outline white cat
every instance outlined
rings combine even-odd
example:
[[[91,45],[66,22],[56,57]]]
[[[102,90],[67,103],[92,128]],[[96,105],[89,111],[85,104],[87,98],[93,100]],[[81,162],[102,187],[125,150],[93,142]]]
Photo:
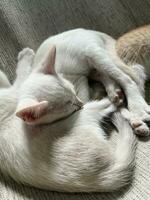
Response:
[[[77,98],[72,84],[60,77],[54,70],[54,54],[53,50],[49,56],[49,60],[45,59],[41,65],[40,65],[31,72],[30,66],[34,55],[32,50],[26,49],[19,54],[19,61],[17,71],[17,78],[12,87],[3,73],[0,74],[0,79],[3,80],[0,91],[0,168],[2,172],[9,175],[17,181],[37,187],[47,189],[58,191],[77,192],[88,192],[113,191],[129,183],[134,166],[135,149],[136,145],[136,140],[131,128],[127,121],[122,118],[119,114],[115,117],[114,122],[119,132],[117,144],[115,148],[106,138],[104,130],[100,127],[99,123],[103,118],[116,110],[115,106],[107,99],[100,101],[95,101],[85,104],[80,111],[81,103]],[[72,115],[68,116],[69,112]],[[67,115],[67,118],[63,118]],[[52,124],[46,124],[52,122]]]
[[[132,68],[125,65],[117,55],[115,47],[116,41],[108,35],[99,32],[82,29],[75,29],[57,35],[49,38],[43,42],[37,51],[34,61],[33,66],[36,68],[39,64],[43,62],[43,58],[47,55],[47,59],[51,48],[55,49],[55,45],[57,50],[56,63],[56,72],[60,74],[65,78],[74,84],[77,95],[84,103],[89,101],[89,93],[88,80],[87,78],[94,69],[100,74],[100,80],[104,85],[109,96],[112,102],[116,102],[116,104],[122,103],[122,95],[120,95],[121,90],[120,87],[121,86],[125,93],[127,100],[129,112],[124,112],[124,114],[129,120],[136,133],[142,135],[149,135],[150,131],[147,125],[144,121],[150,121],[150,106],[147,104],[142,95],[145,80],[141,80],[140,76]],[[141,71],[143,74],[143,78],[145,77],[143,71]],[[118,85],[114,82],[116,81]]]

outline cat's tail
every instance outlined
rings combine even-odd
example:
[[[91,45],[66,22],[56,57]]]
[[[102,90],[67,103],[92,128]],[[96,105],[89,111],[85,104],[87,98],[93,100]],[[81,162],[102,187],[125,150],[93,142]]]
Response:
[[[136,141],[136,137],[133,133],[132,129],[127,121],[122,117],[120,113],[115,113],[114,118],[114,123],[119,133],[118,139],[115,150],[114,151],[114,160],[112,164],[109,168],[104,171],[104,173],[100,174],[99,178],[100,188],[104,191],[111,191],[116,190],[130,183],[133,174],[133,170],[135,165],[135,161]]]

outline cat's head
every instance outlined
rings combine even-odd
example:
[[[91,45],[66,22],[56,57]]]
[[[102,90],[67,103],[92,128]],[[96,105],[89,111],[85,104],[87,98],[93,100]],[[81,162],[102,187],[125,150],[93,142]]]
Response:
[[[20,89],[19,94],[19,100],[16,115],[27,123],[30,124],[38,124],[51,123],[55,121],[68,116],[81,108],[83,104],[80,100],[76,95],[73,85],[68,81],[57,74],[54,67],[55,63],[56,49],[57,48],[53,47],[40,64],[31,73],[27,79],[23,84]]]

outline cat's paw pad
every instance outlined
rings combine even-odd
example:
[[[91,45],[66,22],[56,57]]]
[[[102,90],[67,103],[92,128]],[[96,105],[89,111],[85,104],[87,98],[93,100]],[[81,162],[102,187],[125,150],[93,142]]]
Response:
[[[33,50],[27,47],[28,48],[24,48],[20,53],[19,51],[18,57],[18,61],[22,60],[23,58],[25,61],[32,62],[33,58],[34,58],[35,54]]]
[[[141,136],[149,136],[150,135],[150,131],[149,128],[146,123],[143,122],[141,125],[134,129],[135,134]]]
[[[135,113],[130,112],[129,110],[125,108],[121,108],[121,110],[120,111],[123,117],[128,120],[136,135],[145,136],[149,136],[150,134],[150,130],[148,126],[144,121],[148,120],[148,118],[146,118],[150,115],[142,115],[142,112],[140,117],[135,116]]]
[[[137,119],[133,120],[131,120],[131,125],[136,135],[143,136],[149,136],[150,134],[150,130],[146,123],[141,120]]]
[[[115,105],[119,106],[123,104],[124,100],[124,94],[122,90],[120,89],[116,89],[113,91],[111,91],[110,96],[109,94],[110,99]]]

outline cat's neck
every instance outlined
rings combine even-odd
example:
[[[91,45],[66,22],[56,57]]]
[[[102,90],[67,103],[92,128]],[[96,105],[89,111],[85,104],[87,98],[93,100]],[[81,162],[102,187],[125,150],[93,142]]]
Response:
[[[81,111],[76,111],[76,112],[68,116],[57,121],[52,122],[54,123],[39,125],[25,125],[26,127],[27,134],[32,135],[46,134],[53,136],[56,138],[56,136],[61,137],[62,137],[68,133],[75,125],[75,124],[78,119],[80,112]]]

